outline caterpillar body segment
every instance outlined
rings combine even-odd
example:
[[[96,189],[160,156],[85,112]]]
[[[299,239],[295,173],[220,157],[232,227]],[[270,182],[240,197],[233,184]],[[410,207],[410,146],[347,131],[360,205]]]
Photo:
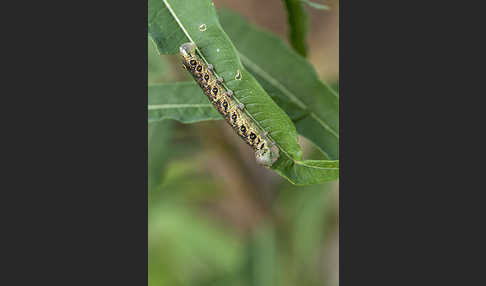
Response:
[[[278,157],[278,148],[272,149],[274,143],[269,140],[267,136],[263,136],[261,131],[247,114],[243,110],[244,106],[233,98],[233,92],[226,89],[223,85],[223,78],[218,78],[214,73],[214,67],[205,63],[197,54],[195,43],[185,43],[180,48],[180,54],[183,66],[193,77],[213,105],[223,117],[226,121],[245,142],[254,150],[257,162],[262,165],[269,167]]]

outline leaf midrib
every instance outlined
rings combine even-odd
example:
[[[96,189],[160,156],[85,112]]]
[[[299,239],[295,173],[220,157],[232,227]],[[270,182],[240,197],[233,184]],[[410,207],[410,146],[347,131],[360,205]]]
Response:
[[[190,41],[190,42],[194,43],[193,39],[192,38],[189,34],[188,32],[182,24],[174,11],[169,3],[165,0],[163,0],[164,3],[173,17],[176,21],[179,26]]]

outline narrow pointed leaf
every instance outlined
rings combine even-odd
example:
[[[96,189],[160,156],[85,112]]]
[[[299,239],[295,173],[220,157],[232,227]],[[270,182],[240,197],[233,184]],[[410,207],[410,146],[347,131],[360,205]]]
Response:
[[[313,160],[293,161],[281,158],[272,166],[280,175],[286,178],[291,182],[297,185],[307,185],[316,184],[339,179],[339,161]]]
[[[263,130],[268,132],[269,136],[276,144],[279,149],[280,157],[272,168],[293,183],[302,184],[321,182],[336,176],[329,176],[329,168],[322,168],[307,164],[302,159],[302,152],[298,143],[297,132],[291,120],[268,95],[253,76],[243,67],[240,57],[231,41],[220,25],[212,2],[208,0],[191,1],[187,0],[162,0],[162,4],[156,1],[149,0],[149,32],[161,53],[174,53],[183,41],[192,41],[197,45],[198,51],[205,61],[212,64],[215,68],[217,75],[224,78],[226,87],[232,90],[237,101],[245,104],[245,111]],[[241,80],[234,78],[239,70],[241,75]],[[161,17],[172,17],[172,21],[157,18]],[[309,182],[307,171],[314,176]],[[286,101],[291,105],[297,102]],[[182,35],[186,36],[186,40],[182,40]],[[276,57],[274,61],[280,61]],[[158,101],[159,105],[164,103]]]
[[[149,104],[148,108],[149,118],[149,122],[155,122],[167,119],[172,119],[184,123],[191,123],[208,120],[217,120],[222,119],[221,115],[214,109],[205,95],[201,92],[199,87],[193,82],[182,82],[178,83],[172,83],[152,85],[149,86]],[[315,184],[338,179],[339,174],[339,161],[306,160],[300,161],[293,160],[283,153],[278,161],[272,166],[279,174],[295,184],[302,185]]]
[[[244,68],[233,45],[219,23],[216,11],[212,2],[208,0],[191,1],[187,0],[162,0],[162,6],[157,2],[150,6],[154,1],[149,1],[149,31],[156,44],[174,45],[171,43],[167,44],[164,40],[158,40],[159,35],[164,35],[161,39],[166,39],[168,34],[183,33],[189,41],[193,42],[198,46],[198,51],[205,61],[213,65],[217,74],[225,80],[224,85],[234,92],[234,98],[245,105],[245,112],[254,119],[255,124],[259,125],[277,145],[281,151],[285,153],[291,158],[298,160],[302,160],[302,152],[299,145],[297,132],[289,117],[275,104],[258,83]],[[167,27],[161,26],[160,33],[151,33],[150,23],[158,23],[162,21],[150,17],[158,18],[161,13],[165,17],[172,17],[177,24],[177,29],[171,25]],[[241,80],[234,79],[238,71],[241,75]],[[173,46],[163,48],[160,50],[174,50]],[[170,15],[165,14],[166,9]]]
[[[285,5],[287,13],[289,30],[289,39],[292,46],[296,52],[305,57],[307,56],[307,46],[306,39],[308,27],[308,17],[306,12],[303,8],[302,2],[299,0],[283,0]]]
[[[153,122],[168,119],[176,120],[182,123],[192,123],[209,120],[218,120],[222,119],[221,115],[218,113],[201,90],[198,85],[192,82],[169,83],[165,84],[149,85],[148,90],[148,121]]]
[[[238,14],[225,10],[220,13],[220,21],[228,34],[236,46],[243,63],[259,82],[276,103],[285,110],[295,123],[299,133],[310,140],[326,155],[331,159],[338,159],[339,133],[339,99],[336,91],[320,80],[312,65],[304,58],[296,53],[279,38],[254,26],[249,24]]]

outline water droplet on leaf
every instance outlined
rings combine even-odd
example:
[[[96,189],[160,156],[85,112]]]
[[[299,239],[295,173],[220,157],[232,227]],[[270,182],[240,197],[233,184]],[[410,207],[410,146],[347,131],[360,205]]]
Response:
[[[242,77],[240,69],[239,71],[238,69],[235,77],[236,80],[241,80]]]

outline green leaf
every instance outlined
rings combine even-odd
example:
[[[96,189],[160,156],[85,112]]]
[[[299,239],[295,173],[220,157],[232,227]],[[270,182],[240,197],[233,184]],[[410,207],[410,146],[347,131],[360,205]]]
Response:
[[[211,104],[199,86],[194,81],[189,82],[185,82],[149,85],[148,90],[148,122],[153,122],[168,119],[176,120],[182,123],[192,123],[209,120],[220,120],[222,117]]]
[[[174,40],[182,37],[174,35],[183,33],[189,41],[194,42],[198,47],[197,51],[206,62],[211,64],[215,67],[216,75],[225,79],[224,85],[234,92],[234,98],[245,105],[245,111],[261,129],[268,132],[268,137],[274,141],[279,150],[279,160],[271,167],[294,184],[308,184],[309,178],[306,174],[306,170],[315,175],[309,182],[313,183],[320,180],[327,180],[332,177],[336,178],[334,170],[321,168],[306,164],[302,160],[302,151],[298,143],[297,132],[289,117],[272,100],[254,78],[243,66],[237,51],[219,23],[213,4],[209,0],[189,1],[163,0],[163,5],[151,5],[154,1],[149,1],[149,32],[158,46],[160,51],[173,51],[177,49],[180,42],[167,40],[169,34]],[[167,16],[166,9],[179,28],[175,29],[172,21],[156,19],[162,16]],[[159,30],[153,33],[150,24],[167,22],[167,25],[158,25]],[[241,75],[241,80],[234,79],[239,70]],[[305,175],[300,178],[295,175]],[[159,45],[165,45],[162,49]]]
[[[274,101],[289,115],[296,125],[297,131],[311,141],[330,159],[334,160],[338,159],[339,135],[339,99],[336,91],[321,81],[310,63],[287,46],[281,39],[254,26],[249,24],[238,14],[225,10],[220,13],[220,20],[227,33],[234,42],[244,65],[257,79]]]
[[[286,178],[295,185],[306,185],[317,184],[338,179],[339,177],[339,161],[315,160],[292,161],[286,158],[280,157],[272,166],[273,169],[282,176]]]
[[[300,0],[284,0],[285,5],[287,12],[288,18],[289,30],[290,42],[294,49],[301,55],[305,57],[307,56],[307,48],[306,39],[308,28],[308,19],[306,11],[303,9],[302,4]]]
[[[275,142],[279,149],[293,159],[302,160],[302,151],[299,146],[297,132],[289,117],[275,104],[258,83],[244,68],[233,45],[219,23],[214,5],[211,1],[207,0],[190,1],[186,0],[163,0],[164,7],[159,6],[159,10],[168,9],[172,17],[178,25],[178,32],[171,27],[162,27],[164,34],[171,33],[184,33],[189,41],[193,42],[198,46],[197,51],[206,62],[213,64],[217,75],[225,79],[224,85],[234,92],[234,98],[245,105],[245,111],[261,129],[268,132],[270,138]],[[157,41],[158,34],[151,35],[157,44],[162,41]],[[241,76],[241,80],[234,79],[239,70]],[[149,22],[161,22],[149,17]],[[151,7],[149,1],[149,10],[153,10],[158,8]],[[157,11],[152,14],[158,15]]]
[[[176,21],[171,15],[169,9],[167,8],[162,0],[148,0],[148,32],[155,44],[160,54],[174,54],[178,52],[180,45],[187,41],[186,36],[179,29],[179,27]]]
[[[166,119],[172,119],[184,123],[191,123],[208,120],[217,120],[222,119],[221,115],[216,111],[207,98],[202,92],[197,84],[193,82],[182,82],[178,83],[159,84],[149,86],[149,103],[148,110],[149,122],[155,122]],[[308,160],[300,161],[293,160],[284,153],[280,151],[280,157],[271,168],[294,184],[301,185],[315,184],[337,179],[339,175],[339,161]]]

